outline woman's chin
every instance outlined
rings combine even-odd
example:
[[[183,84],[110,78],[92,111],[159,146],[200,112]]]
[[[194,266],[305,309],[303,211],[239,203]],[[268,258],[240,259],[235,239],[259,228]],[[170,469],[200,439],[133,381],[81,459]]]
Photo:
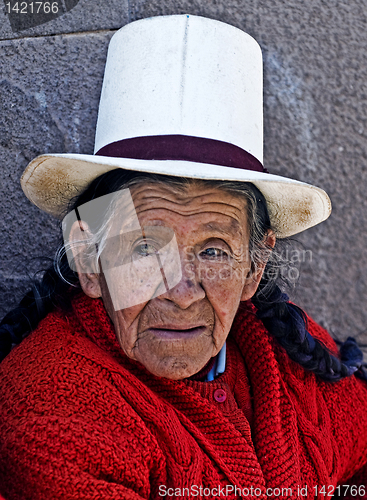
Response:
[[[194,357],[186,355],[182,355],[180,356],[170,356],[163,359],[156,359],[152,356],[148,359],[138,360],[149,372],[156,376],[174,380],[182,380],[190,377],[198,373],[208,362],[211,356],[198,359]]]

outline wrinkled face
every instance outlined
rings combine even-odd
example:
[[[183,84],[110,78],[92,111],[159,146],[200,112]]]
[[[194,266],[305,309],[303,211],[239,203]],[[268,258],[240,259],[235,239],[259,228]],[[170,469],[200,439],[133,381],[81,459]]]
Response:
[[[220,351],[228,335],[240,301],[250,299],[256,291],[263,270],[252,273],[248,247],[249,233],[244,199],[218,189],[199,184],[192,184],[189,189],[182,191],[168,185],[152,184],[138,185],[130,188],[137,216],[141,227],[157,228],[158,235],[162,231],[175,235],[180,259],[182,277],[176,286],[150,300],[116,311],[111,297],[121,288],[119,273],[109,273],[107,281],[103,272],[94,276],[95,286],[81,286],[89,296],[101,296],[114,326],[121,347],[127,356],[139,362],[155,375],[177,380],[189,377],[202,369],[210,359]],[[154,244],[152,236],[137,242],[134,251],[141,255],[151,251]],[[114,259],[105,254],[101,269],[109,259]]]

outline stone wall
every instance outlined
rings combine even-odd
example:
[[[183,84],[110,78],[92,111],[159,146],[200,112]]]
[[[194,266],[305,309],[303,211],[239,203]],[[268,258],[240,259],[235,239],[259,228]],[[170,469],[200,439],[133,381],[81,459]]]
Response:
[[[257,39],[263,49],[265,76],[265,166],[273,173],[288,176],[320,186],[328,192],[333,204],[333,212],[329,220],[297,237],[297,251],[288,248],[288,257],[294,260],[291,279],[300,267],[300,279],[296,288],[291,291],[291,297],[336,337],[357,336],[367,343],[367,248],[367,205],[365,191],[367,184],[367,126],[366,122],[367,102],[367,11],[360,0],[311,0],[307,2],[276,0],[181,0],[111,0],[105,3],[94,0],[75,1],[59,0],[60,8],[69,11],[53,20],[35,27],[22,30],[11,25],[6,0],[0,14],[0,173],[0,317],[13,307],[25,292],[30,275],[42,265],[35,257],[52,257],[59,240],[59,223],[42,213],[24,197],[18,181],[28,162],[36,156],[46,152],[92,153],[98,103],[108,42],[115,30],[127,23],[142,18],[159,15],[189,13],[224,21],[244,30]]]

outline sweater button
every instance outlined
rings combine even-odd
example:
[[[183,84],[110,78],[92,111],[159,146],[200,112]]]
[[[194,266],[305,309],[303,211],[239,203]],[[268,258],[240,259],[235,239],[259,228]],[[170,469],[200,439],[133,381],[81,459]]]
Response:
[[[226,400],[227,396],[225,390],[221,389],[216,389],[214,393],[214,398],[217,402],[222,403]]]

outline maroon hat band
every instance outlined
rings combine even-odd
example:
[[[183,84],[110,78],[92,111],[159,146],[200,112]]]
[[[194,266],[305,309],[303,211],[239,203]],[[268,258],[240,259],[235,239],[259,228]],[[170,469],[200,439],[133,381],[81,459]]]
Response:
[[[204,138],[179,135],[162,135],[156,136],[137,137],[114,142],[103,147],[95,154],[100,156],[152,160],[180,160],[210,164],[243,169],[261,172],[267,172],[259,160],[249,153],[237,146],[225,142]]]

